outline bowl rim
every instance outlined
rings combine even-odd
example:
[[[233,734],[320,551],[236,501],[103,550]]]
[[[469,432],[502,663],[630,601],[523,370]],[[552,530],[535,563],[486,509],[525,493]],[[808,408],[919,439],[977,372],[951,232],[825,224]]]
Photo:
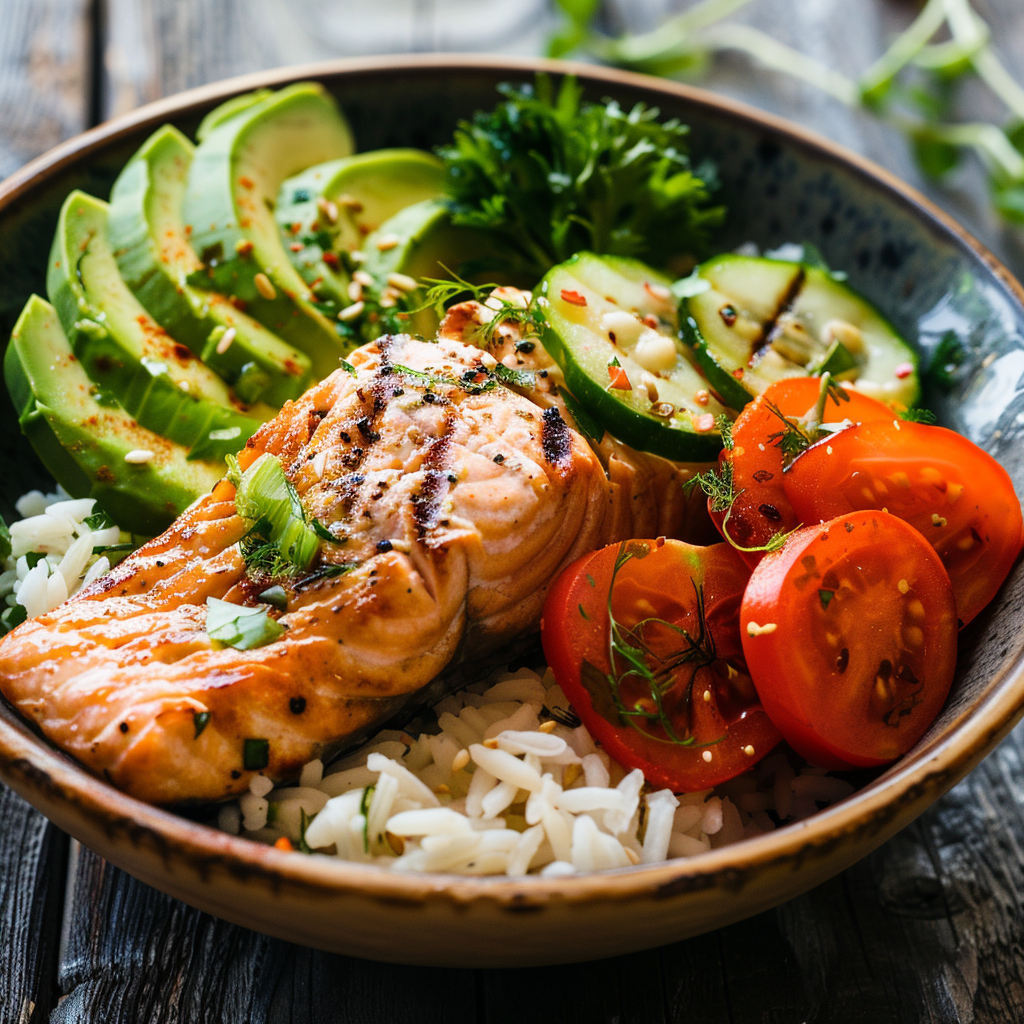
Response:
[[[886,827],[907,806],[914,817],[973,768],[1024,715],[1024,644],[1000,666],[975,699],[939,735],[866,787],[809,818],[758,837],[691,857],[571,877],[514,879],[443,874],[406,874],[325,857],[298,857],[231,835],[129,797],[91,774],[30,729],[4,700],[6,714],[0,716],[0,778],[29,801],[63,806],[68,827],[88,820],[112,839],[123,835],[137,848],[147,846],[165,861],[196,867],[261,876],[276,888],[298,889],[315,898],[350,893],[383,900],[423,901],[443,898],[458,906],[484,899],[510,910],[554,901],[585,902],[658,898],[682,889],[706,888],[755,868],[766,870],[822,853],[841,836],[866,830],[880,842],[889,836]],[[839,144],[787,120],[701,88],[615,69],[569,61],[474,54],[439,53],[339,59],[245,74],[178,93],[125,113],[67,140],[33,160],[0,183],[0,213],[65,168],[86,159],[124,135],[208,108],[237,93],[307,80],[349,79],[388,73],[501,71],[513,76],[541,71],[576,75],[590,84],[626,87],[680,99],[779,136],[800,149],[847,166],[981,260],[1017,300],[1024,321],[1024,288],[987,248],[927,198],[882,167]]]

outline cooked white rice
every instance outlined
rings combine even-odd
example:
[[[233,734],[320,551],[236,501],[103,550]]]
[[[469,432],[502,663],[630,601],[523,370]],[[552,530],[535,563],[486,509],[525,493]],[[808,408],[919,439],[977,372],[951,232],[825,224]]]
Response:
[[[83,587],[109,570],[111,563],[107,557],[96,550],[118,544],[128,537],[115,526],[92,530],[84,521],[94,513],[95,499],[73,499],[59,486],[54,494],[30,491],[17,501],[16,510],[23,518],[10,524],[12,550],[0,575],[0,595],[6,607],[23,606],[27,619],[52,610]]]
[[[560,876],[690,856],[774,829],[777,823],[797,820],[852,792],[852,785],[814,768],[795,771],[784,752],[773,754],[747,773],[714,790],[678,795],[668,790],[650,791],[640,770],[627,771],[598,747],[584,725],[572,728],[569,704],[549,669],[544,676],[526,669],[503,673],[443,700],[433,709],[436,721],[419,733],[384,731],[356,752],[325,769],[319,760],[307,764],[297,786],[274,787],[264,776],[255,777],[248,793],[219,811],[221,829],[269,844],[282,840],[313,853],[410,872]]]

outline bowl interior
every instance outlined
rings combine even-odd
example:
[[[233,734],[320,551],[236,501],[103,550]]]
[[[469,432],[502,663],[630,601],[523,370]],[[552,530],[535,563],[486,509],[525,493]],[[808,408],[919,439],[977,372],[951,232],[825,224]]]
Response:
[[[919,199],[823,142],[695,91],[593,70],[582,77],[590,99],[614,98],[627,106],[641,100],[690,125],[693,161],[714,160],[730,216],[716,244],[723,252],[749,241],[764,249],[790,242],[814,244],[832,268],[847,272],[851,284],[877,305],[924,355],[923,363],[951,336],[961,347],[959,361],[945,388],[928,387],[924,398],[943,423],[967,435],[1001,461],[1024,494],[1024,448],[1020,444],[1024,415],[1024,309],[1020,287],[971,240],[954,230]],[[190,134],[206,111],[234,90],[229,87],[139,113],[68,150],[58,160],[43,161],[32,181],[0,187],[0,330],[6,336],[29,292],[45,293],[46,260],[59,206],[70,189],[79,187],[105,198],[122,164],[157,125],[169,120]],[[431,147],[449,139],[456,121],[495,104],[498,82],[530,80],[528,65],[496,67],[473,61],[411,62],[383,67],[357,65],[318,74],[350,118],[360,150],[391,146]],[[873,792],[960,730],[965,715],[992,698],[1006,701],[1001,720],[1007,729],[1018,708],[1003,679],[1024,653],[1024,571],[1017,565],[995,603],[962,633],[957,676],[948,706],[915,751],[866,787]],[[5,516],[13,514],[12,502],[27,489],[47,486],[48,478],[18,431],[8,399],[0,396],[0,416],[6,417],[0,452],[0,472],[5,480],[0,507]],[[263,77],[272,84],[301,79],[300,73]],[[12,711],[4,705],[0,714],[12,729]]]

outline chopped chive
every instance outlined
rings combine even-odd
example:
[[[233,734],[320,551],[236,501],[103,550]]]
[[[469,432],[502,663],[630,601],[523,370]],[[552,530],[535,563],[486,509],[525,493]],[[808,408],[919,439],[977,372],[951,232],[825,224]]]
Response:
[[[581,602],[578,606],[579,613],[585,620],[589,621],[590,619]]]
[[[827,609],[834,596],[834,591],[822,589],[818,589],[819,598],[823,609]]]
[[[248,771],[259,771],[267,767],[269,763],[269,740],[264,739],[246,738],[243,743],[243,768]]]
[[[198,739],[206,727],[211,717],[211,713],[207,711],[199,712],[194,715],[194,738]]]

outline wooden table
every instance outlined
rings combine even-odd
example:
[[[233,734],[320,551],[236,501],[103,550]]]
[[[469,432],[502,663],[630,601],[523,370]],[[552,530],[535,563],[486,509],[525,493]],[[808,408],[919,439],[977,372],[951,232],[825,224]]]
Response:
[[[0,1022],[160,1022],[327,1021],[549,1022],[839,1024],[933,1021],[986,1023],[1024,1021],[1024,725],[964,782],[872,857],[803,897],[742,924],[658,950],[581,966],[509,971],[429,970],[368,963],[300,948],[228,925],[151,890],[75,844],[10,792],[0,790]],[[485,17],[485,0],[303,0],[23,0],[0,3],[0,175],[95,121],[165,94],[238,73],[346,53],[456,47],[538,53],[550,18],[541,0],[493,0]],[[757,73],[739,58],[717,66],[708,84],[807,124],[872,157],[931,194],[1023,273],[1024,249],[987,216],[980,177],[969,172],[944,191],[922,185],[898,136],[802,86]],[[757,0],[744,17],[851,74],[866,66],[913,9],[894,0]],[[1019,0],[977,0],[1018,80],[1024,80],[1024,4]],[[666,5],[663,0],[621,1],[622,18],[635,26]],[[979,91],[966,100],[973,115],[997,114]]]

